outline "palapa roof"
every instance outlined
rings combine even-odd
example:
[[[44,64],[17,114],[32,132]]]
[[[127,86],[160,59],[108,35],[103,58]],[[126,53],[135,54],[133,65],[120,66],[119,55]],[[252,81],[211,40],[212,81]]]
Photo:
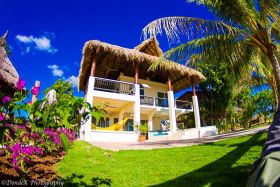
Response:
[[[159,46],[158,41],[153,37],[144,41],[140,44],[133,49],[135,49],[139,51],[153,56],[162,57],[163,55],[163,53]]]
[[[157,82],[166,83],[169,76],[171,80],[174,92],[179,91],[192,85],[192,80],[195,85],[206,78],[198,71],[175,62],[164,59],[162,54],[163,54],[155,38],[150,39],[145,41],[133,49],[130,49],[110,44],[96,40],[92,40],[85,43],[83,50],[83,54],[81,62],[79,74],[78,89],[81,90],[85,90],[88,79],[89,78],[93,59],[96,61],[96,67],[95,76],[110,79],[117,79],[122,72],[126,76],[134,77],[134,63],[139,63],[139,79],[148,79]],[[148,71],[150,67],[154,62],[160,62],[161,64],[156,71]]]
[[[6,44],[6,39],[7,33],[5,33],[0,39],[0,90],[8,94],[13,94],[16,89],[16,83],[18,82],[19,76],[16,70],[9,59],[7,55],[7,53],[4,47]]]

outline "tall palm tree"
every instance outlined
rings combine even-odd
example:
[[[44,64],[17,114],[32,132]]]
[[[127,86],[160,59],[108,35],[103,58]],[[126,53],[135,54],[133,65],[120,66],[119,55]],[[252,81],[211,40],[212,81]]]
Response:
[[[278,48],[278,44],[280,40],[280,0],[188,0],[188,2],[194,2],[200,5],[206,6],[212,12],[216,15],[217,20],[206,20],[198,18],[188,17],[167,17],[158,19],[150,23],[143,29],[144,37],[154,37],[158,34],[166,34],[170,42],[179,41],[181,36],[185,36],[191,40],[176,47],[167,52],[165,56],[169,58],[177,58],[180,60],[186,60],[190,54],[196,53],[201,54],[209,59],[218,57],[223,58],[228,61],[236,74],[239,74],[253,57],[257,54],[261,54],[264,58],[262,62],[265,67],[271,67],[275,78],[278,101],[280,97],[280,66],[279,61],[280,57]]]
[[[261,160],[270,155],[271,152],[280,151],[280,60],[280,49],[279,45],[280,41],[280,0],[187,0],[187,2],[194,3],[207,7],[217,18],[217,20],[208,20],[190,17],[168,17],[158,19],[150,23],[143,29],[144,37],[154,37],[158,34],[166,34],[169,41],[178,41],[181,36],[186,36],[189,41],[178,46],[167,52],[166,56],[170,58],[179,58],[180,60],[187,59],[190,54],[200,54],[208,59],[219,57],[230,63],[234,73],[239,74],[247,67],[249,62],[256,56],[261,56],[261,63],[269,73],[265,74],[270,76],[268,78],[274,86],[274,89],[277,96],[278,108],[272,124],[270,126],[267,140],[264,146]],[[251,176],[261,176],[259,174]],[[259,172],[256,168],[254,171]],[[256,181],[255,177],[253,180]]]

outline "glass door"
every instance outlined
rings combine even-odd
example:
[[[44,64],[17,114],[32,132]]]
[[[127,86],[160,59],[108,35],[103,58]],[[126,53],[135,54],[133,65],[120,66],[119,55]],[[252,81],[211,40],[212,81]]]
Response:
[[[167,93],[159,92],[158,93],[158,106],[164,107],[168,107],[168,97]]]
[[[133,119],[128,119],[124,127],[124,130],[127,131],[134,131],[133,124]]]

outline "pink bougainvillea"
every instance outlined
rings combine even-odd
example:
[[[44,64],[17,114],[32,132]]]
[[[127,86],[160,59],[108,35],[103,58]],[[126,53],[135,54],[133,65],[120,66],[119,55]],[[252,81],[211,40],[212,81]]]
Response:
[[[2,99],[2,103],[5,104],[9,102],[10,102],[11,98],[8,96],[4,96]]]
[[[31,93],[34,95],[38,95],[40,88],[41,87],[36,87],[36,86],[32,88]]]
[[[20,78],[19,79],[16,85],[18,90],[23,90],[24,86],[25,88],[26,81]]]

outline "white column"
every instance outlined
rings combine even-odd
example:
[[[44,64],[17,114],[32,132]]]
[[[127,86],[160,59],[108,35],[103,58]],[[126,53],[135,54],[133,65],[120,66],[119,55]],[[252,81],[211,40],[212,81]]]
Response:
[[[93,94],[94,90],[95,78],[91,76],[90,75],[87,88],[86,101],[87,102],[92,106],[93,106]],[[84,140],[87,141],[91,141],[91,131],[92,117],[90,114],[86,122],[83,124],[84,128]]]
[[[136,125],[140,123],[140,88],[139,84],[134,84],[135,86],[135,101],[133,109],[134,114],[133,118],[134,117],[133,125]],[[138,131],[137,130],[134,126],[134,131]]]
[[[176,132],[177,130],[176,119],[175,110],[175,106],[174,95],[173,91],[168,91],[168,96],[169,112],[169,118],[170,128],[171,132]]]
[[[192,96],[193,104],[193,108],[195,120],[195,126],[196,128],[200,128],[201,126],[200,119],[199,106],[197,96]]]
[[[153,131],[153,117],[155,113],[155,111],[151,112],[148,116],[148,121],[149,131]]]

